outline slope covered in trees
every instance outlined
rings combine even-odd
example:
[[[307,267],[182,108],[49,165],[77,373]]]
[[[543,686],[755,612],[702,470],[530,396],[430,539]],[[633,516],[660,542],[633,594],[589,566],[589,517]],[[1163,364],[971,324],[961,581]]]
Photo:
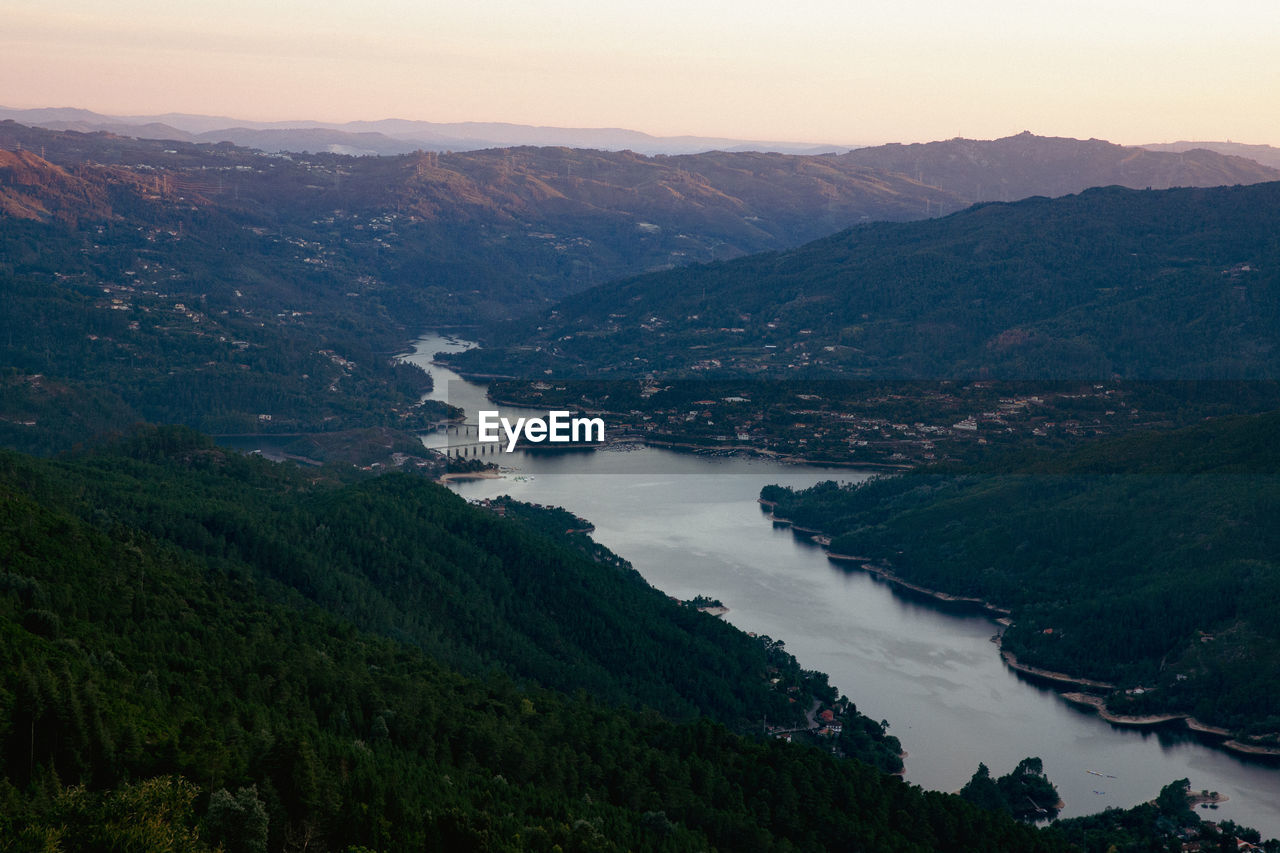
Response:
[[[1280,327],[1280,251],[1274,238],[1280,220],[1280,182],[1245,187],[1140,191],[1106,187],[1063,198],[981,205],[936,221],[870,224],[785,252],[652,275],[606,285],[566,299],[544,317],[493,332],[492,346],[449,357],[463,371],[519,376],[684,375],[1052,379],[1075,378],[1273,378],[1279,373],[1273,332]]]
[[[94,850],[124,846],[189,850],[367,846],[372,849],[798,849],[1062,849],[1057,840],[946,795],[921,791],[856,761],[838,760],[816,749],[741,737],[712,719],[720,701],[755,712],[771,665],[758,642],[655,593],[618,564],[560,548],[525,524],[499,519],[424,482],[392,477],[344,486],[314,484],[286,468],[225,454],[186,434],[165,431],[139,437],[122,453],[54,463],[5,453],[0,458],[0,751],[0,829],[9,850]],[[397,577],[380,579],[408,611],[419,588],[469,616],[429,615],[441,635],[474,622],[493,637],[448,639],[369,616],[359,578],[373,556]],[[582,649],[577,642],[610,611],[610,599],[633,610],[652,636],[632,635],[627,652]],[[495,575],[521,588],[493,614],[481,594],[457,596],[458,575],[475,573],[474,587],[496,588]],[[732,658],[758,668],[736,699],[716,699],[718,677]],[[400,524],[430,543],[398,566],[391,557]],[[698,671],[699,695],[682,694],[682,671]],[[713,640],[720,650],[692,649],[680,636]],[[557,615],[560,625],[529,628],[545,614]],[[322,565],[306,566],[304,554],[325,555]],[[502,566],[509,545],[520,555]]]
[[[796,245],[865,220],[918,218],[964,207],[963,199],[908,178],[826,158],[782,154],[714,152],[674,157],[549,147],[497,148],[459,153],[421,152],[391,157],[351,157],[334,154],[274,155],[232,145],[134,139],[102,133],[56,132],[0,121],[0,149],[40,151],[54,168],[137,186],[148,196],[173,199],[242,216],[248,226],[270,229],[279,235],[322,244],[329,253],[358,255],[367,273],[396,291],[401,302],[422,312],[420,323],[450,324],[511,315],[544,304],[545,300],[623,275]],[[0,194],[26,179],[0,171]],[[38,201],[41,194],[28,184],[26,195]]]
[[[1013,625],[1004,633],[1003,648],[1024,664],[1115,684],[1118,689],[1107,698],[1112,712],[1184,714],[1272,745],[1280,728],[1280,690],[1273,675],[1280,667],[1280,639],[1273,614],[1280,603],[1280,541],[1274,519],[1280,516],[1280,414],[1223,419],[1166,434],[1133,434],[1060,455],[1026,454],[963,473],[914,473],[846,487],[827,482],[800,493],[768,486],[761,497],[776,502],[775,514],[830,533],[832,553],[862,557],[917,585],[981,599],[1012,610]]]
[[[721,152],[679,158],[535,148],[387,158],[280,157],[239,148],[48,131],[0,122],[0,242],[0,363],[17,371],[3,392],[13,404],[0,428],[10,446],[41,453],[136,421],[181,422],[215,434],[409,429],[442,413],[417,404],[424,378],[389,357],[423,327],[514,316],[613,277],[790,246],[854,222],[918,217],[961,206],[945,191],[838,158]],[[690,370],[710,358],[736,374],[813,370],[846,375],[936,376],[993,369],[1020,376],[1129,374],[1257,375],[1275,355],[1261,331],[1275,322],[1274,246],[1257,237],[1273,227],[1274,198],[1262,187],[1154,195],[1099,191],[1073,199],[981,208],[939,222],[862,228],[783,255],[768,255],[606,287],[566,303],[537,327],[515,328],[506,339],[524,348],[461,357],[480,372]],[[58,407],[28,383],[37,374],[63,391]]]

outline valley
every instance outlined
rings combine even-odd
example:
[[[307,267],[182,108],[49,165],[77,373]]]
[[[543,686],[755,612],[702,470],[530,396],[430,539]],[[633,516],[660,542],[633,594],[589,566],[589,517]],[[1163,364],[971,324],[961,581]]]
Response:
[[[782,487],[799,492],[827,479],[850,484],[866,482],[873,471],[790,464],[751,455],[677,453],[655,447],[635,447],[582,455],[544,456],[518,452],[497,459],[510,470],[505,480],[455,481],[450,488],[472,501],[503,496],[568,508],[593,522],[593,537],[629,559],[648,581],[680,600],[707,594],[725,603],[727,620],[745,630],[778,638],[801,660],[820,669],[865,712],[886,720],[906,751],[905,778],[932,790],[959,790],[979,762],[1008,769],[1027,754],[1039,755],[1066,802],[1063,817],[1086,815],[1106,806],[1128,807],[1144,801],[1168,779],[1189,777],[1196,786],[1229,794],[1221,815],[1262,829],[1267,836],[1280,832],[1280,815],[1272,806],[1280,785],[1280,769],[1222,752],[1220,736],[1201,740],[1174,726],[1146,730],[1115,726],[1062,700],[1056,692],[1006,666],[991,638],[1005,629],[979,609],[944,603],[885,582],[851,564],[832,562],[804,528],[823,527],[822,521],[787,507],[777,513],[795,524],[774,524],[755,502],[763,487],[770,498]],[[433,370],[437,399],[470,411],[489,406],[485,385],[464,380],[430,361],[434,353],[468,348],[455,340],[431,334],[418,341],[411,359]],[[1101,786],[1086,771],[1106,766],[1122,779],[1107,782],[1105,797],[1092,792]],[[448,437],[430,439],[446,447]]]
[[[0,589],[0,833],[13,850],[118,847],[133,829],[184,838],[185,849],[806,849],[1135,850],[1280,832],[1273,742],[1274,440],[1277,386],[1276,174],[1251,160],[1207,151],[1157,152],[1031,135],[804,155],[739,151],[646,156],[624,151],[522,147],[358,157],[1,124],[0,135]],[[574,452],[453,456],[440,423],[474,422],[489,393],[514,420],[561,409],[603,422],[610,438]],[[1035,667],[1095,683],[1072,705],[1026,676]],[[1013,818],[1051,814],[1036,799],[1057,788],[1061,820],[1040,830]],[[1195,726],[1115,727],[1094,710],[1116,720],[1195,717]],[[964,608],[966,598],[1009,610],[1009,626]],[[1248,756],[1217,750],[1228,732]],[[720,619],[680,602],[719,603]]]

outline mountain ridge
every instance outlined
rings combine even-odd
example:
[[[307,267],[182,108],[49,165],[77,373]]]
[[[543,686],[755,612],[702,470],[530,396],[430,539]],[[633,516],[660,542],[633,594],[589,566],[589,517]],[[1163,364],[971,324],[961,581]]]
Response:
[[[275,149],[360,154],[406,154],[418,150],[453,151],[526,145],[631,150],[650,155],[697,153],[712,150],[769,151],[781,153],[814,153],[844,150],[851,146],[798,142],[750,140],[690,135],[661,136],[623,128],[569,128],[501,122],[437,122],[401,119],[361,120],[347,122],[299,121],[250,121],[235,118],[177,113],[135,116],[108,115],[77,108],[47,108],[19,109],[0,106],[0,117],[57,130],[129,132],[129,128],[144,128],[148,137],[211,142],[227,141],[264,148],[272,144],[296,145],[309,140],[326,148],[283,148]],[[176,137],[154,136],[171,127]],[[351,151],[331,150],[331,146],[348,147]]]
[[[1280,182],[1249,186],[1145,191],[1106,186],[1063,198],[982,204],[938,220],[863,225],[797,249],[609,283],[567,298],[539,318],[492,331],[489,342],[507,349],[469,351],[448,358],[463,371],[509,375],[626,376],[655,371],[668,376],[818,376],[855,378],[1154,379],[1273,378],[1280,373],[1274,341],[1280,309],[1273,284],[1280,267],[1273,235],[1280,212]]]
[[[927,143],[895,144],[851,150],[838,158],[882,171],[910,176],[922,183],[942,188],[974,203],[990,201],[1012,201],[1035,195],[1055,197],[1079,192],[1090,187],[1116,185],[1137,189],[1226,185],[1279,179],[1276,169],[1239,156],[1238,152],[1226,153],[1199,147],[1173,151],[1154,151],[1139,147],[1118,145],[1104,140],[1038,136],[1026,131],[1016,135],[987,141],[961,138]]]

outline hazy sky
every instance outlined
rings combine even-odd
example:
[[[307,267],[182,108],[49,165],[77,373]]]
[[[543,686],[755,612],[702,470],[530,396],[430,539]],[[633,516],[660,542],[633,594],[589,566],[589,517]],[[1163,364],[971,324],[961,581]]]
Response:
[[[1092,0],[877,0],[629,0],[366,0],[360,3],[331,0],[166,0],[0,0],[0,104],[13,107],[74,106],[115,114],[198,112],[261,120],[312,118],[326,120],[402,118],[442,121],[474,120],[585,127],[627,127],[655,133],[849,143],[1002,136],[1028,129],[1039,134],[1105,138],[1122,144],[1210,138],[1280,145],[1280,1]]]

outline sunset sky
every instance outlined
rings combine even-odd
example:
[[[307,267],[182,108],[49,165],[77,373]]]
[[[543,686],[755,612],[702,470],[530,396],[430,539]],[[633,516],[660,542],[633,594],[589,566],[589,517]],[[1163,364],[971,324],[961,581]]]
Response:
[[[1136,143],[1191,139],[1280,144],[1280,1],[986,0],[859,2],[844,0],[654,0],[624,3],[607,0],[477,0],[445,3],[432,0],[363,1],[117,0],[0,0],[0,104],[11,107],[75,106],[112,114],[207,113],[254,120],[403,118],[437,121],[495,121],[575,127],[625,127],[655,133],[854,144],[1008,135],[1019,131]]]

